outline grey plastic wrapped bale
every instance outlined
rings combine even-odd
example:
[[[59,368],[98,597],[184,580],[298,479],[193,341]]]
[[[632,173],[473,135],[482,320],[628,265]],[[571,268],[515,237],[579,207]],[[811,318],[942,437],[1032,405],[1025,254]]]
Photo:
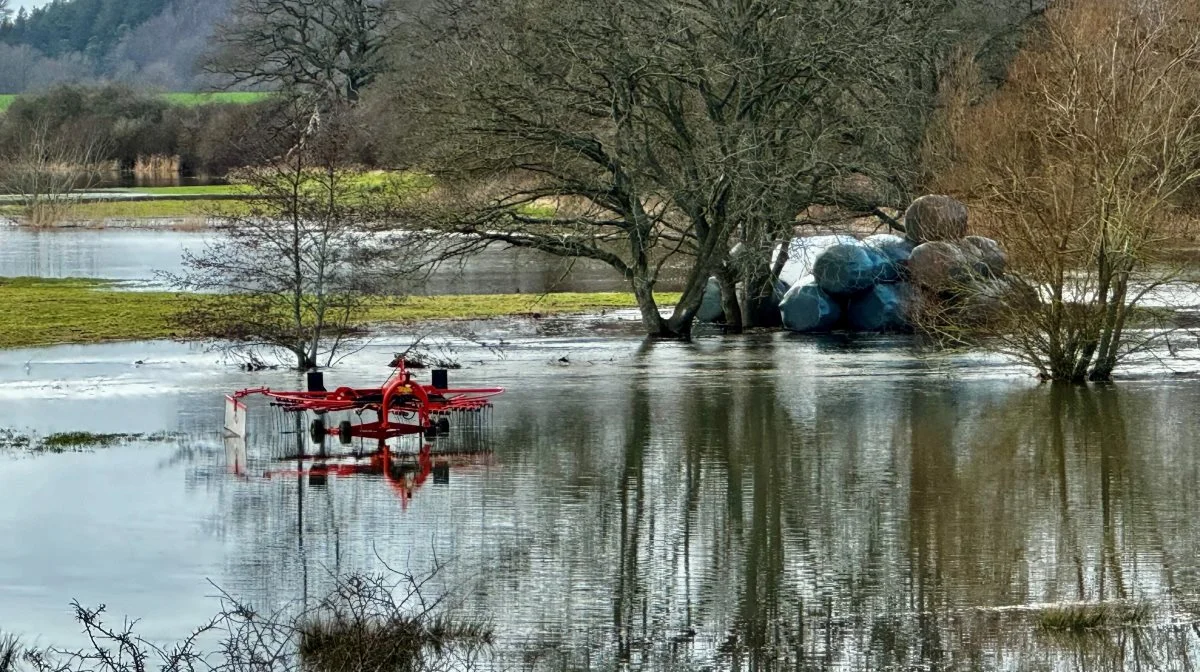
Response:
[[[878,253],[882,260],[879,271],[878,282],[888,283],[899,282],[905,277],[907,264],[914,248],[913,243],[902,237],[890,234],[876,234],[862,240],[865,245]]]
[[[813,275],[821,289],[832,296],[846,296],[867,290],[875,284],[879,278],[883,259],[877,252],[859,242],[852,244],[839,244],[828,248],[817,257],[813,266]]]
[[[1006,271],[1007,263],[1007,256],[997,241],[981,236],[966,236],[961,243],[961,247],[971,255],[972,266],[976,274],[985,278],[996,278],[1003,277]]]
[[[964,204],[948,196],[940,195],[927,195],[917,199],[910,205],[905,214],[904,219],[907,239],[917,245],[933,241],[944,241],[961,239],[966,235],[968,223],[968,210]]]
[[[969,258],[959,246],[945,241],[932,241],[915,247],[909,260],[908,267],[911,277],[915,283],[925,289],[940,292],[953,290],[971,281],[974,273]]]
[[[813,278],[809,276],[791,287],[784,296],[780,304],[781,317],[784,327],[792,331],[804,333],[831,331],[838,323],[841,318],[842,311],[837,301],[818,286]]]
[[[787,259],[779,274],[779,278],[786,286],[784,292],[803,278],[812,274],[816,258],[828,248],[838,244],[857,244],[857,239],[848,235],[817,235],[796,237],[789,241]],[[772,266],[777,262],[778,256],[782,251],[782,244],[772,252],[771,262]]]
[[[912,297],[911,287],[908,283],[878,284],[870,290],[852,298],[847,305],[846,312],[847,324],[854,331],[880,332],[908,331],[911,327],[909,313]]]
[[[700,306],[697,312],[696,319],[701,322],[710,323],[721,321],[724,317],[724,311],[722,306],[720,285],[715,277],[710,277],[705,287]]]

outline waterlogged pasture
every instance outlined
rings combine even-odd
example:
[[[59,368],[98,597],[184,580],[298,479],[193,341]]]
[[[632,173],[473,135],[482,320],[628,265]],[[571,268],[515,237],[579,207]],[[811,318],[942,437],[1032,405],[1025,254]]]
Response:
[[[0,457],[0,535],[21,542],[0,547],[0,626],[64,645],[81,644],[67,605],[75,598],[140,618],[143,635],[162,640],[181,636],[217,609],[209,580],[262,608],[315,600],[339,573],[445,565],[436,584],[459,612],[495,624],[494,669],[928,669],[1177,669],[1200,655],[1194,624],[1200,613],[1200,534],[1195,527],[1199,382],[1190,379],[1146,381],[1090,389],[1041,385],[1001,361],[977,357],[915,358],[903,338],[817,339],[777,335],[650,344],[631,334],[589,335],[601,323],[573,318],[534,325],[479,323],[480,335],[508,343],[502,355],[472,343],[455,344],[468,368],[450,374],[457,384],[506,385],[486,434],[463,428],[438,441],[446,456],[428,480],[399,483],[377,474],[341,475],[317,481],[295,473],[298,453],[318,450],[259,405],[244,454],[229,453],[222,432],[222,393],[245,386],[299,386],[297,375],[283,371],[244,373],[201,350],[173,343],[138,343],[9,351],[0,355],[0,425],[44,435],[69,431],[170,436],[166,442],[123,441],[90,451]],[[377,383],[384,361],[412,338],[391,333],[326,375],[333,385]]]

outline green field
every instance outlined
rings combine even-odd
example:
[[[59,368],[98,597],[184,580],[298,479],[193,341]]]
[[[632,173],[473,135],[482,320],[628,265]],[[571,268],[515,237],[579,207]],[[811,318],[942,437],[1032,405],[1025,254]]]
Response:
[[[0,348],[30,347],[66,343],[93,343],[106,341],[187,338],[187,334],[176,332],[171,319],[185,300],[173,292],[131,292],[115,290],[107,281],[77,279],[0,278]],[[364,319],[372,324],[407,323],[440,319],[489,318],[530,314],[598,313],[603,310],[636,307],[636,301],[631,293],[554,293],[544,295],[514,294],[417,297],[402,301],[378,300],[368,311]],[[678,300],[679,294],[661,294],[659,298],[664,306]]]
[[[100,222],[107,219],[192,218],[238,209],[242,202],[238,200],[152,200],[150,201],[121,201],[82,203],[73,205],[66,209],[61,219],[65,221],[87,221]],[[20,218],[25,212],[24,206],[14,205],[0,206],[0,215],[16,218]]]
[[[173,104],[183,106],[194,106],[206,104],[223,103],[248,104],[266,99],[271,94],[263,92],[222,92],[200,93],[175,92],[162,94],[163,97]]]
[[[228,184],[224,185],[177,186],[155,187],[141,187],[100,189],[94,190],[100,192],[116,192],[171,196],[210,196],[241,195],[251,193],[251,189],[245,185]]]
[[[174,105],[191,107],[205,104],[222,103],[247,104],[263,100],[271,94],[263,92],[224,92],[202,93],[173,92],[160,95]],[[17,98],[17,94],[0,94],[0,112],[4,111]]]

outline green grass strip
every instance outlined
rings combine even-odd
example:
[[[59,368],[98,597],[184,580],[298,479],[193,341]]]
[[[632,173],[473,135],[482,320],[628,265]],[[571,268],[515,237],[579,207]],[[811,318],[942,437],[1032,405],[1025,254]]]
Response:
[[[186,300],[175,293],[159,291],[147,292],[120,291],[110,281],[77,279],[0,278],[0,347],[9,348],[42,346],[55,344],[187,338],[188,334],[178,332],[172,323],[172,317]],[[637,307],[632,293],[555,293],[542,295],[512,294],[412,297],[403,301],[376,300],[365,315],[365,321],[372,324],[409,323],[443,319],[481,319],[507,316],[597,313],[606,310]],[[678,294],[667,293],[659,297],[664,306],[678,300]]]

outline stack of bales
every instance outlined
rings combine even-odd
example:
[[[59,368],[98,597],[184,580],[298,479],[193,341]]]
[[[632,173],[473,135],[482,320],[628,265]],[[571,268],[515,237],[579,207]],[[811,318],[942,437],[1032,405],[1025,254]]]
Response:
[[[907,280],[907,264],[914,247],[910,242],[897,236],[881,234],[858,241],[838,243],[827,248],[815,258],[810,274],[792,285],[781,301],[780,308],[784,327],[797,332],[816,332],[843,329],[855,331],[902,331],[910,327],[906,312],[910,303],[911,289]]]
[[[828,247],[816,257],[809,275],[794,282],[779,304],[785,328],[799,332],[817,332],[837,330],[868,332],[905,331],[912,329],[914,298],[935,297],[937,301],[969,303],[1007,291],[1004,277],[1006,258],[1000,246],[991,239],[967,235],[967,208],[948,196],[925,196],[912,203],[905,215],[906,236],[874,235],[859,241],[843,241]]]

